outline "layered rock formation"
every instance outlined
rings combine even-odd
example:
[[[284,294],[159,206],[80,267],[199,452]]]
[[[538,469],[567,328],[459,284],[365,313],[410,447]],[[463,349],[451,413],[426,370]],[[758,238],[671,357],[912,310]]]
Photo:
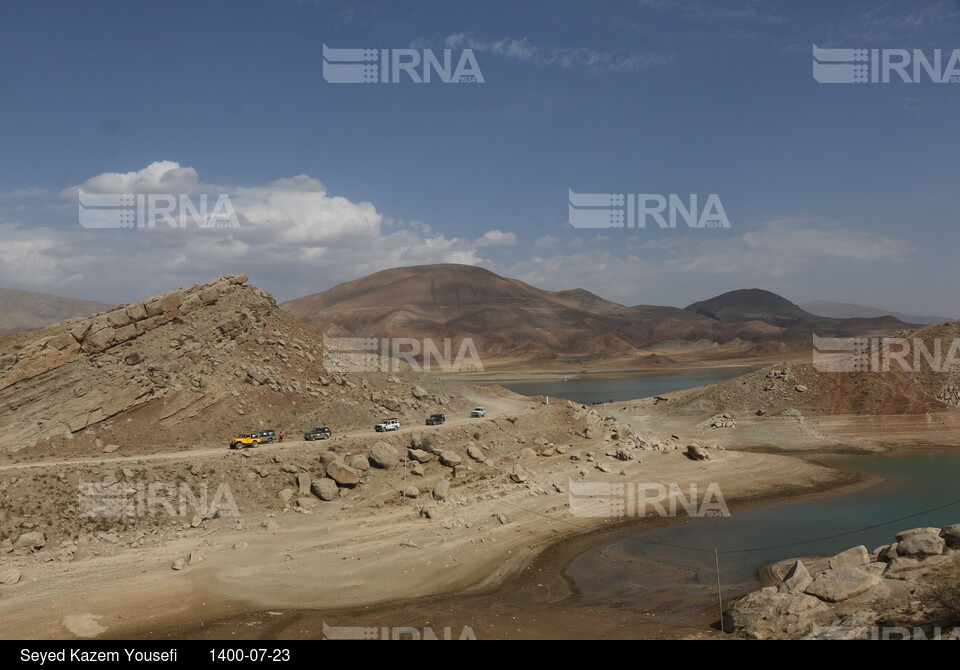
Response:
[[[277,307],[272,296],[247,284],[246,275],[235,275],[180,289],[86,318],[70,320],[36,333],[36,339],[21,347],[0,347],[0,450],[16,450],[43,442],[50,447],[115,444],[142,447],[181,445],[214,439],[226,442],[233,432],[285,427],[290,435],[321,422],[338,422],[338,428],[361,426],[390,413],[414,416],[452,399],[432,377],[399,370],[395,375],[340,373],[325,354],[320,336]]]

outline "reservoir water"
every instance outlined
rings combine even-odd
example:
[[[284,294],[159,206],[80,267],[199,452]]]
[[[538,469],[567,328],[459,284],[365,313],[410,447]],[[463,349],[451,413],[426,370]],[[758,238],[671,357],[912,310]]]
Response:
[[[615,377],[603,375],[588,375],[577,377],[569,377],[566,382],[561,378],[495,382],[522,395],[545,395],[587,404],[638,399],[720,382],[753,371],[753,367],[717,368],[673,372],[666,374],[658,372],[627,377]]]
[[[734,511],[730,517],[706,518],[637,536],[621,537],[580,555],[568,564],[567,576],[581,594],[581,603],[633,606],[648,600],[650,608],[674,615],[687,614],[709,604],[716,596],[716,573],[714,549],[718,549],[723,587],[728,596],[758,587],[757,571],[766,564],[792,557],[833,554],[863,543],[869,550],[893,541],[897,532],[916,527],[940,527],[960,522],[960,452],[940,451],[908,451],[897,455],[817,455],[811,459],[836,467],[879,475],[887,480],[857,491],[766,505],[743,511]]]

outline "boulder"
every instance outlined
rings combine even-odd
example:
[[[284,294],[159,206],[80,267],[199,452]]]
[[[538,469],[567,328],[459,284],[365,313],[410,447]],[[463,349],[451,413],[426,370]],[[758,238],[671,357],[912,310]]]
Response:
[[[441,463],[446,466],[451,467],[459,466],[463,460],[461,456],[455,452],[451,451],[442,451],[439,457]]]
[[[467,455],[472,459],[478,462],[481,462],[485,460],[485,456],[480,448],[479,448],[474,445],[470,445],[467,449]]]
[[[40,532],[35,531],[31,532],[25,533],[19,536],[14,544],[16,548],[28,547],[29,548],[38,549],[44,547],[46,543],[45,536]]]
[[[378,468],[387,469],[391,469],[396,467],[399,462],[399,455],[396,449],[386,442],[382,441],[373,445],[370,451],[369,461]]]
[[[434,459],[433,455],[421,449],[409,448],[408,453],[409,458],[419,463],[426,463]]]
[[[516,483],[522,483],[527,482],[528,476],[524,468],[518,466],[514,466],[511,471],[510,476],[509,474],[511,480]]]
[[[882,581],[880,577],[875,574],[856,568],[838,568],[825,571],[817,575],[809,586],[805,589],[805,593],[819,598],[830,603],[842,602],[865,592]]]
[[[780,593],[803,593],[813,580],[806,567],[802,562],[797,560],[787,573],[779,586]]]
[[[13,585],[19,582],[21,578],[21,571],[17,568],[10,568],[0,572],[0,584],[5,585]]]
[[[296,477],[298,488],[298,494],[301,496],[309,495],[310,491],[311,481],[309,474],[305,473],[299,473]]]
[[[336,484],[332,479],[325,478],[318,480],[313,480],[311,483],[311,492],[322,500],[327,501],[334,500],[338,494],[338,488]]]
[[[709,460],[710,457],[706,450],[699,446],[695,445],[689,445],[686,450],[686,456],[691,459],[697,461],[702,461]]]
[[[403,497],[410,498],[414,499],[420,497],[420,491],[418,487],[414,486],[407,486],[403,491]]]
[[[339,458],[338,454],[332,451],[327,451],[320,455],[320,462],[324,465],[328,465]]]
[[[298,507],[304,510],[311,510],[315,508],[319,503],[318,498],[310,497],[300,497],[295,501]]]
[[[205,556],[202,550],[197,549],[191,552],[187,564],[191,566],[195,565],[205,560]]]
[[[960,549],[960,524],[956,524],[954,525],[948,526],[942,529],[940,535],[944,540],[947,547],[951,549]]]
[[[861,545],[838,554],[829,560],[829,569],[848,568],[856,568],[867,565],[871,562],[869,553],[865,546]]]
[[[445,479],[441,479],[434,488],[432,494],[434,499],[441,501],[446,500],[449,495],[450,487],[449,481]]]
[[[942,554],[945,548],[945,540],[940,536],[941,530],[937,528],[920,528],[897,533],[897,552],[900,557],[922,557]]]
[[[536,453],[533,449],[529,448],[524,448],[519,452],[519,457],[523,459],[532,459],[536,458]]]
[[[350,467],[359,471],[366,471],[370,469],[370,464],[368,458],[361,454],[357,454],[352,456],[349,462]]]
[[[327,475],[340,486],[354,486],[359,483],[360,473],[356,470],[347,465],[341,461],[337,460],[330,463],[327,467]]]
[[[779,593],[773,591],[761,590],[749,594],[735,603],[726,616],[727,630],[741,631],[748,637],[763,639],[781,636],[799,636],[808,634],[818,627],[833,621],[834,617],[830,607],[815,597],[803,594]]]

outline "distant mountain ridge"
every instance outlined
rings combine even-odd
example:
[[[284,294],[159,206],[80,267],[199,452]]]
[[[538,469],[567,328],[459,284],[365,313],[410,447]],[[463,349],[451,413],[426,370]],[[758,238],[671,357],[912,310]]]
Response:
[[[910,324],[925,325],[933,325],[955,320],[955,318],[936,316],[915,316],[889,310],[847,303],[820,300],[803,303],[801,307],[811,313],[822,317],[843,318],[875,318],[889,315]]]
[[[71,318],[86,316],[111,309],[113,304],[98,301],[68,298],[49,294],[13,289],[0,288],[0,334],[40,329]]]
[[[776,294],[758,288],[733,291],[684,308],[648,305],[624,306],[582,289],[546,291],[476,266],[445,264],[389,269],[287,302],[282,307],[304,322],[334,337],[396,337],[472,339],[482,358],[532,362],[555,361],[571,363],[609,359],[628,360],[640,367],[656,359],[659,364],[680,359],[700,361],[777,355],[808,350],[812,333],[837,336],[895,333],[907,325],[893,318],[845,320],[815,316]]]

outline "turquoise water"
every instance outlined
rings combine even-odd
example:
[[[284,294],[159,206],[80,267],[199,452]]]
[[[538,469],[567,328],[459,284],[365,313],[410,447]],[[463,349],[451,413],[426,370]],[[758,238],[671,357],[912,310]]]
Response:
[[[668,374],[658,373],[650,375],[640,375],[628,378],[615,378],[598,376],[572,377],[565,382],[560,379],[546,379],[531,381],[517,381],[497,382],[502,386],[521,394],[530,396],[543,395],[565,399],[584,404],[596,402],[620,401],[643,398],[720,382],[752,371],[755,368],[728,368],[703,371],[672,372]]]
[[[960,504],[949,504],[960,502],[960,453],[947,451],[918,451],[897,455],[819,455],[811,459],[836,467],[880,475],[888,480],[851,493],[772,504],[744,511],[732,510],[732,516],[690,520],[688,524],[616,540],[577,557],[568,567],[567,574],[585,595],[629,601],[645,593],[679,590],[689,593],[708,587],[716,590],[714,549],[718,549],[724,590],[739,591],[756,585],[756,572],[766,564],[793,557],[832,554],[863,543],[870,550],[893,541],[897,531],[918,527],[960,524]],[[649,568],[654,564],[673,566],[685,574],[665,578]]]

